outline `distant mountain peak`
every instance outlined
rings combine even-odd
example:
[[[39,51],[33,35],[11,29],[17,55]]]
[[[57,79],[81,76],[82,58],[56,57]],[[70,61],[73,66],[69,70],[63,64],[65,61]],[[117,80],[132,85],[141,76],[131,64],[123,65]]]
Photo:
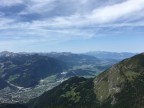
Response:
[[[17,54],[12,52],[6,51],[2,51],[4,52],[0,52],[0,56],[8,57],[11,56],[15,56]]]
[[[120,60],[131,57],[135,55],[136,55],[136,53],[124,52],[114,52],[100,51],[90,51],[92,52],[88,52],[84,54],[92,56],[99,58],[108,59],[116,59]]]

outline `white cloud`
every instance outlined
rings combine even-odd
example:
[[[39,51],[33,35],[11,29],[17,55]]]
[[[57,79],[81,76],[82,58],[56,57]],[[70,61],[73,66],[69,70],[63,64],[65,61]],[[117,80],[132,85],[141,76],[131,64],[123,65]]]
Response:
[[[11,26],[9,25],[8,24],[13,22],[14,20],[13,19],[5,18],[0,18],[0,28],[4,28],[8,26]]]
[[[144,0],[126,0],[128,1],[121,2],[116,4],[103,6],[99,8],[95,7],[95,9],[94,10],[90,12],[82,13],[79,11],[77,11],[73,14],[66,16],[57,16],[50,18],[48,18],[48,17],[36,20],[32,20],[31,22],[26,22],[20,21],[16,22],[17,19],[3,18],[0,19],[0,29],[15,29],[19,31],[16,31],[7,33],[3,33],[3,36],[18,35],[22,38],[24,37],[23,33],[28,36],[33,38],[33,36],[39,36],[38,41],[40,37],[44,38],[48,40],[57,40],[66,38],[67,39],[71,38],[72,39],[77,37],[80,38],[89,38],[94,36],[98,36],[103,31],[101,30],[105,31],[107,32],[116,28],[127,27],[133,27],[144,26],[144,21],[138,20],[144,17],[144,15],[140,14],[144,11]],[[24,14],[35,12],[39,12],[41,13],[46,8],[45,6],[50,7],[48,6],[56,5],[52,3],[57,0],[42,0],[44,1],[36,0],[31,0],[31,2],[26,10],[22,11],[24,12],[28,12]],[[13,2],[14,4],[18,3],[22,3],[18,0],[14,0]],[[80,4],[85,4],[85,6],[87,1],[88,3],[88,0],[84,0],[83,2],[80,2]],[[12,6],[11,0],[5,0],[5,1],[9,2],[9,6],[11,4]],[[84,28],[89,28],[93,30],[90,30],[90,31]],[[72,0],[70,1],[76,2],[76,0]],[[31,7],[29,6],[32,2],[32,6]],[[54,10],[57,11],[59,10]],[[134,21],[137,20],[139,21]],[[59,38],[62,37],[64,38]]]
[[[10,6],[6,7],[1,11],[0,9],[0,45],[2,46],[1,50],[13,49],[18,48],[18,50],[23,48],[27,49],[31,49],[30,46],[37,45],[35,48],[38,49],[37,47],[38,45],[40,50],[42,44],[43,46],[47,45],[48,46],[53,44],[53,46],[58,43],[73,40],[79,40],[102,36],[108,36],[120,34],[124,32],[130,33],[133,32],[139,32],[139,31],[143,32],[144,22],[144,0],[104,0],[105,2],[101,0],[0,0],[0,4],[1,10],[5,6]],[[21,9],[15,13],[16,8]],[[23,5],[16,5],[21,3]],[[38,15],[38,18],[33,17],[36,16]],[[13,8],[10,7],[14,6],[14,10]]]
[[[130,16],[131,18],[131,14],[135,14],[140,11],[143,11],[144,9],[144,0],[126,0],[128,1],[118,4],[117,4],[110,6],[103,7],[98,9],[94,10],[90,16],[88,17],[92,20],[94,20],[98,23],[110,23],[108,22],[119,20],[119,18],[124,18],[122,17]]]
[[[23,0],[0,0],[0,6],[13,6],[14,5],[23,3]]]
[[[98,8],[94,9],[92,12],[84,14],[78,13],[73,14],[69,16],[59,16],[52,18],[48,19],[46,18],[42,20],[34,21],[33,22],[31,26],[31,27],[42,28],[44,29],[49,28],[70,28],[77,27],[94,26],[99,26],[97,27],[103,26],[107,26],[116,24],[117,25],[119,24],[120,26],[124,25],[122,26],[132,26],[133,23],[129,22],[138,19],[140,19],[144,17],[144,15],[139,14],[144,12],[144,0],[128,0],[126,1],[121,3]],[[138,22],[137,25],[139,24]],[[141,23],[140,26],[142,25]],[[134,23],[136,23],[135,21]],[[109,25],[106,25],[107,24]]]
[[[30,2],[28,2],[27,7],[27,8],[20,13],[19,14],[21,15],[31,13],[37,13],[42,14],[46,12],[48,12],[53,9],[54,5],[53,2],[57,0],[30,0]]]

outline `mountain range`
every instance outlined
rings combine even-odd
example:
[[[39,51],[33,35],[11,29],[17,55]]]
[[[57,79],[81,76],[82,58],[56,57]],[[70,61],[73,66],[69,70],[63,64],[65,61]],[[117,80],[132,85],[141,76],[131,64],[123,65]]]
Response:
[[[92,56],[99,58],[108,59],[110,59],[123,60],[123,59],[131,57],[135,55],[137,53],[123,52],[113,52],[99,51],[91,51],[84,54]]]
[[[127,59],[124,60],[119,63],[114,65],[110,68],[103,72],[99,75],[94,78],[87,79],[80,77],[74,77],[64,82],[58,86],[49,91],[44,93],[44,94],[37,98],[32,100],[28,104],[30,108],[143,108],[144,106],[144,99],[143,101],[144,93],[144,53],[142,53],[131,58]]]
[[[99,74],[100,73],[119,61],[121,61],[117,59],[113,59],[97,58],[93,56],[82,54],[77,54],[65,52],[61,53],[51,52],[53,53],[17,53],[9,52],[5,51],[0,53],[0,82],[1,80],[0,87],[0,102],[3,103],[13,103],[18,102],[23,103],[27,102],[31,99],[35,98],[39,96],[45,92],[60,84],[71,77],[76,76],[88,78],[92,78]]]

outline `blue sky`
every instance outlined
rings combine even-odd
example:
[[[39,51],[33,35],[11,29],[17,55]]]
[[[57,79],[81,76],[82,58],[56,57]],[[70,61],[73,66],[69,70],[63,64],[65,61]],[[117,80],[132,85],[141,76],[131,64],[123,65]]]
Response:
[[[143,52],[144,50],[143,45],[144,47],[144,0],[0,0],[0,51],[9,50],[7,51],[22,52],[46,52],[57,51],[64,52],[62,51],[74,52],[81,53],[79,52],[96,51],[101,51],[124,52]]]

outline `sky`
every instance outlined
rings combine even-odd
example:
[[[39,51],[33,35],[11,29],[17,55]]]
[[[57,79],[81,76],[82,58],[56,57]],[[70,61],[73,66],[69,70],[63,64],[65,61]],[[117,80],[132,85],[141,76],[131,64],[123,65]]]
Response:
[[[59,52],[73,52],[78,53],[92,51],[100,51],[123,52],[144,52],[144,0],[0,0],[0,51],[25,52],[50,52],[54,51]]]

